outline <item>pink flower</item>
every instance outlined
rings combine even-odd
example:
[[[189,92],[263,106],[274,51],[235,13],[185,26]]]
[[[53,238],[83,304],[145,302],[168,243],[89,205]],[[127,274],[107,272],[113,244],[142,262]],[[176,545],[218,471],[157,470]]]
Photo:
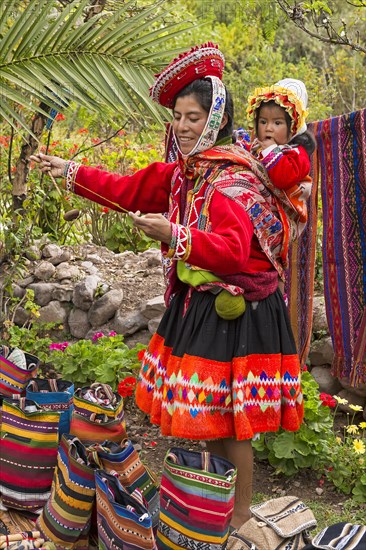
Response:
[[[113,337],[117,335],[118,334],[114,331],[110,331],[108,335],[109,337]]]
[[[92,338],[93,341],[95,341],[102,337],[104,337],[104,333],[102,332],[98,332],[94,334]]]
[[[56,350],[61,351],[63,352],[69,345],[69,343],[68,342],[64,342],[62,343],[52,343],[49,345],[49,349],[52,350]]]

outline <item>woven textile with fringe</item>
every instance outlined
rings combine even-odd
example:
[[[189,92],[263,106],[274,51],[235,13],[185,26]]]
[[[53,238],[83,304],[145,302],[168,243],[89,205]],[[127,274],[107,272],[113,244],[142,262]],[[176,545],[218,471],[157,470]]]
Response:
[[[318,122],[315,134],[317,139],[321,173],[321,187],[323,207],[323,246],[324,284],[327,317],[335,355],[332,367],[333,376],[344,378],[354,387],[366,382],[366,199],[366,108],[359,111]]]

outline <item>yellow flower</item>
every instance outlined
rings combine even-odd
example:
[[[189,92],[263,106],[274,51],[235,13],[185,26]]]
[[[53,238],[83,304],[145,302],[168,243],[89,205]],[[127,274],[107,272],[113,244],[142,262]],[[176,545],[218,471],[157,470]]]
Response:
[[[366,422],[362,421],[359,425],[361,429],[366,429]]]
[[[354,451],[357,454],[364,454],[365,452],[365,445],[362,440],[358,439],[355,439],[353,443]]]
[[[355,434],[359,433],[359,429],[357,425],[350,425],[346,427],[346,429],[347,433],[351,434]]]
[[[350,404],[349,407],[351,409],[354,411],[358,412],[362,412],[363,411],[363,407],[362,407],[358,405],[356,405]]]
[[[340,404],[344,405],[348,404],[348,401],[347,400],[336,395],[333,396],[336,401]]]
[[[336,443],[339,445],[343,444],[342,443],[342,441],[341,437],[337,436],[336,439]]]

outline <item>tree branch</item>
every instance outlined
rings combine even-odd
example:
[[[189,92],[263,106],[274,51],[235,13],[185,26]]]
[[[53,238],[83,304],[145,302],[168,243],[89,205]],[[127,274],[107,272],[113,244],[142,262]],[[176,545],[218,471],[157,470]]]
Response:
[[[346,22],[342,20],[342,27],[340,31],[336,31],[330,18],[329,14],[323,11],[319,14],[309,8],[304,8],[304,2],[297,2],[291,4],[285,0],[275,0],[280,8],[291,21],[300,29],[310,36],[325,43],[339,45],[348,47],[355,51],[359,51],[366,54],[366,46],[359,43],[359,35],[356,31],[357,36],[356,40],[349,38],[347,30]],[[347,0],[347,3],[356,7],[366,7],[366,0],[355,0],[360,3],[354,4],[349,0]],[[309,13],[316,30],[312,30],[309,26]]]

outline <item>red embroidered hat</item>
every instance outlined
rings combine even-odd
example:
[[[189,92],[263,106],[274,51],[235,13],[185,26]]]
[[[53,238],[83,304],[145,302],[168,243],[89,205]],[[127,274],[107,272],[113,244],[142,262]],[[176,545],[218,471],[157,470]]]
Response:
[[[215,76],[222,80],[223,71],[225,63],[225,59],[222,53],[215,44],[209,42],[200,46],[193,47],[191,50],[181,54],[170,63],[160,74],[156,75],[156,80],[154,84],[150,89],[150,95],[154,101],[168,108],[172,108],[175,96],[186,86],[195,80],[209,76]]]

